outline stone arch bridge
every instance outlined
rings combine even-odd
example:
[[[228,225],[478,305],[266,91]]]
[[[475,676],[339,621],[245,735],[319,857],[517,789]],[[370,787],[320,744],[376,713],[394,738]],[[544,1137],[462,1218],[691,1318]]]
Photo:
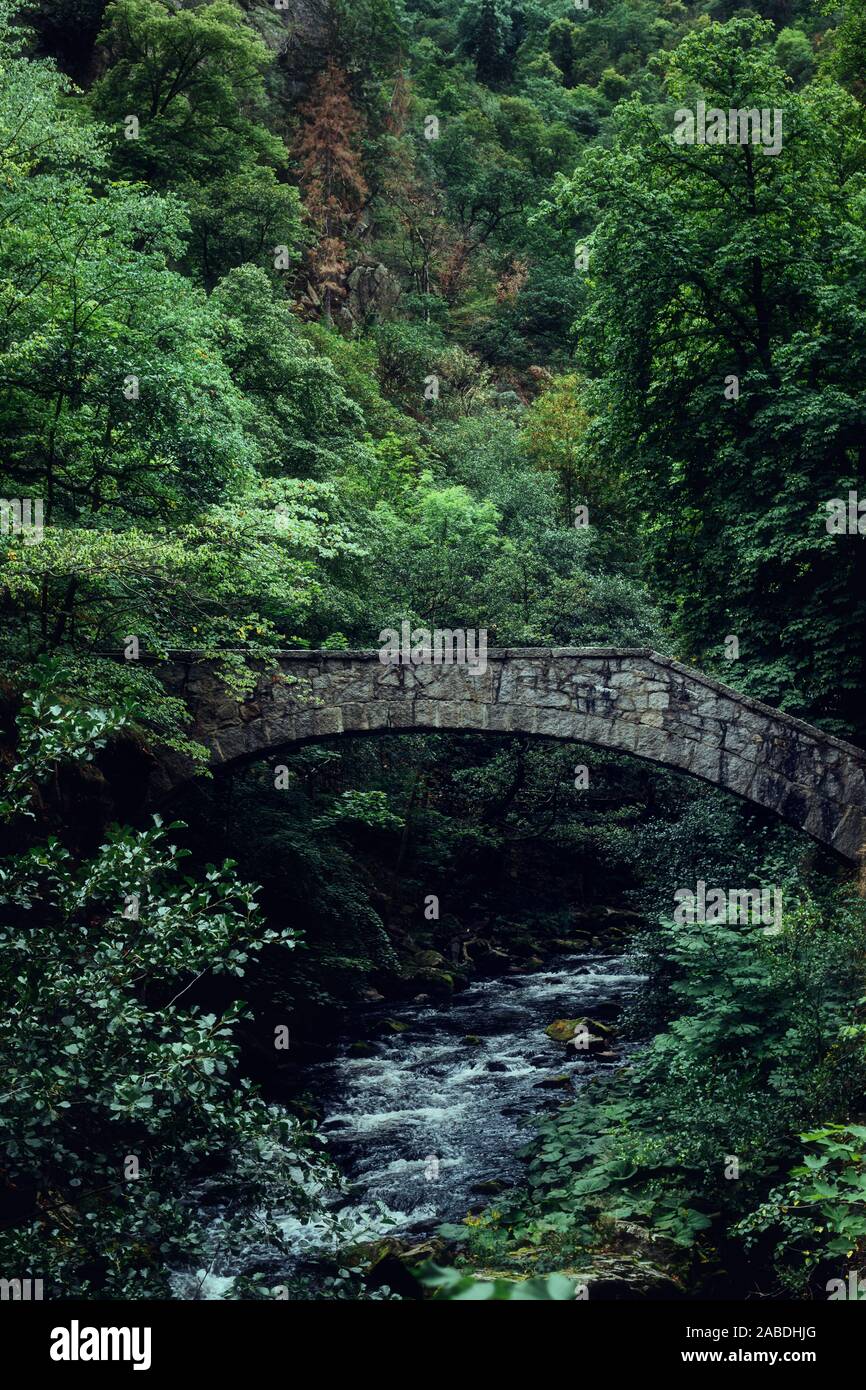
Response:
[[[464,665],[382,665],[378,651],[291,651],[279,655],[270,670],[262,663],[254,692],[242,703],[225,693],[212,665],[191,654],[175,654],[159,671],[170,692],[184,696],[194,717],[192,735],[209,747],[213,768],[249,761],[295,745],[337,735],[454,731],[533,735],[603,747],[683,771],[762,806],[862,867],[866,858],[866,752],[649,649],[491,649],[481,675]],[[163,792],[190,775],[177,764],[162,769]]]

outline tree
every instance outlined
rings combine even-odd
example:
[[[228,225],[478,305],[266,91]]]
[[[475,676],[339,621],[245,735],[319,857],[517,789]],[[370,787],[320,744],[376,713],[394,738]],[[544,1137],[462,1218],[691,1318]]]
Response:
[[[100,118],[113,123],[118,131],[117,163],[128,176],[144,178],[162,187],[186,179],[207,183],[252,158],[281,163],[285,153],[282,143],[251,116],[261,106],[264,90],[262,73],[270,62],[269,52],[240,9],[224,0],[215,0],[190,8],[176,8],[164,0],[110,0],[99,40],[109,66],[92,90],[93,109]],[[128,114],[138,118],[139,134],[130,138],[124,128]]]
[[[247,434],[256,441],[259,471],[268,476],[325,478],[340,473],[365,429],[362,414],[347,396],[329,359],[318,355],[302,336],[300,326],[291,306],[277,294],[263,270],[247,264],[230,272],[216,287],[209,303],[217,318],[222,357],[248,407]]]
[[[318,237],[318,243],[309,254],[308,263],[313,280],[321,294],[326,320],[331,318],[334,301],[345,296],[346,238],[356,224],[369,192],[356,146],[364,124],[352,104],[346,75],[332,59],[315,80],[308,97],[300,109],[301,126],[296,143],[305,208]]]
[[[157,189],[174,189],[187,201],[192,221],[191,261],[209,288],[233,265],[250,258],[273,264],[275,246],[295,247],[299,237],[297,196],[278,176],[287,163],[287,147],[263,124],[264,74],[272,57],[240,8],[221,0],[180,9],[164,0],[110,0],[99,42],[108,68],[89,93],[93,111],[114,129],[113,166],[126,178],[145,180]]]
[[[864,78],[864,59],[866,55],[866,3],[862,0],[845,0],[842,9],[841,21],[837,29],[830,35],[826,46],[827,56],[822,66],[840,82],[854,92],[861,102],[866,98],[866,82]]]
[[[583,46],[581,42],[581,31],[574,22],[565,18],[561,18],[554,21],[548,30],[547,41],[550,54],[554,62],[561,72],[566,87],[574,87],[578,81],[577,72],[578,56]]]
[[[3,1267],[43,1278],[46,1296],[134,1299],[170,1296],[172,1271],[211,1266],[216,1240],[201,1217],[196,1190],[205,1173],[221,1169],[238,1193],[220,1235],[221,1253],[244,1252],[267,1232],[276,1252],[282,1247],[276,1215],[289,1202],[301,1216],[317,1208],[309,1192],[334,1176],[298,1120],[265,1103],[238,1070],[238,1022],[249,1013],[239,1001],[208,1013],[190,990],[207,975],[241,977],[251,956],[272,942],[292,945],[292,931],[267,927],[251,886],[239,881],[231,864],[209,868],[200,883],[180,876],[181,853],[158,822],[147,831],[112,829],[92,859],[79,859],[54,837],[0,861],[0,904],[3,908],[0,1037],[3,1149],[1,1252]],[[42,753],[26,770],[26,781],[45,781],[73,752],[79,760],[92,756],[93,729],[117,722],[98,710],[63,710],[37,698],[25,703],[19,723],[24,744]],[[78,719],[82,733],[69,740],[71,718]]]
[[[459,18],[458,28],[464,49],[474,59],[478,81],[495,85],[508,77],[517,45],[515,29],[515,6],[512,0],[466,0]]]
[[[186,262],[197,270],[206,289],[211,290],[221,277],[233,268],[249,262],[268,270],[275,283],[285,279],[285,270],[293,267],[300,257],[303,238],[300,199],[297,189],[281,181],[273,169],[251,163],[208,184],[184,186],[181,190],[190,215],[190,234]]]
[[[556,478],[563,506],[564,525],[574,524],[574,511],[577,504],[588,506],[590,525],[613,525],[621,520],[626,504],[625,482],[611,461],[601,462],[593,452],[588,432],[593,405],[592,394],[578,375],[569,373],[551,378],[525,412],[521,425],[521,443],[530,461],[539,469],[552,472]]]
[[[781,153],[770,157],[749,143],[680,145],[673,137],[673,111],[664,120],[639,101],[619,104],[615,149],[591,151],[574,178],[561,184],[562,210],[594,224],[585,310],[579,326],[585,366],[597,385],[588,445],[629,475],[654,574],[667,593],[682,652],[698,664],[720,660],[726,634],[740,634],[743,661],[725,664],[726,679],[742,682],[751,693],[849,729],[863,730],[860,690],[866,677],[862,644],[854,636],[866,618],[866,561],[855,539],[828,535],[826,503],[864,479],[862,386],[866,372],[864,229],[859,199],[859,112],[853,98],[829,83],[794,94],[770,51],[771,26],[757,19],[739,19],[690,34],[668,61],[667,91],[680,108],[702,97],[709,108],[782,110],[784,135]]]
[[[458,119],[451,119],[435,147],[433,156],[437,173],[447,191],[447,213],[455,231],[452,255],[446,266],[452,285],[460,286],[460,276],[484,249],[508,242],[532,202],[535,180],[516,154],[503,149],[494,124],[485,113],[472,112]]]
[[[775,45],[775,57],[779,64],[798,86],[811,79],[815,66],[815,57],[811,43],[803,31],[795,28],[783,28],[778,36]]]
[[[5,131],[0,184],[0,380],[2,384],[0,496],[38,499],[44,509],[44,535],[37,545],[11,535],[0,550],[0,595],[4,608],[0,653],[3,675],[17,685],[21,664],[50,658],[56,691],[135,696],[140,728],[185,749],[182,707],[166,698],[145,664],[100,659],[99,650],[120,653],[132,635],[144,654],[173,646],[258,649],[282,644],[308,619],[320,593],[314,575],[353,547],[347,528],[336,522],[334,488],[289,476],[322,476],[364,431],[360,416],[340,389],[332,367],[300,341],[290,311],[276,301],[265,273],[250,266],[224,281],[211,300],[169,265],[182,254],[187,221],[175,198],[114,181],[99,192],[106,157],[99,130],[81,128],[63,103],[65,84],[50,67],[18,58],[13,37],[5,35],[1,53],[0,127]],[[225,657],[236,684],[250,680],[237,656]]]
[[[212,325],[203,296],[168,265],[182,253],[187,220],[175,198],[150,196],[140,189],[112,181],[99,198],[94,190],[104,176],[105,148],[100,130],[83,130],[63,105],[64,83],[47,67],[29,63],[8,51],[0,56],[5,74],[0,119],[10,135],[4,145],[0,214],[3,326],[0,336],[0,376],[5,392],[0,420],[6,489],[44,497],[46,523],[94,515],[109,507],[116,522],[120,515],[142,519],[189,517],[190,510],[215,497],[231,476],[241,476],[251,460],[239,428],[240,401],[216,352]]]

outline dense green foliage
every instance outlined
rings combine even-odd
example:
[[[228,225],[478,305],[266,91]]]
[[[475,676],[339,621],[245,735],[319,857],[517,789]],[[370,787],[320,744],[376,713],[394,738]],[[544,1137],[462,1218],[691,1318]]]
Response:
[[[544,1267],[570,1268],[583,1250],[627,1244],[633,1223],[647,1224],[657,1237],[688,1249],[696,1243],[705,1263],[736,1219],[750,1213],[741,1230],[763,1232],[768,1215],[753,1210],[770,1183],[799,1155],[798,1128],[857,1106],[862,1095],[862,1027],[850,1026],[855,993],[861,989],[865,920],[860,902],[831,902],[824,913],[808,899],[788,913],[778,936],[732,923],[679,926],[663,921],[642,943],[655,993],[668,1017],[651,1043],[610,1082],[589,1087],[578,1100],[540,1122],[541,1143],[532,1151],[529,1203],[495,1212],[472,1236],[477,1252],[518,1250],[517,1264],[525,1263],[527,1243]],[[804,1209],[798,1234],[809,1236],[805,1255],[784,1270],[789,1281],[802,1289],[806,1273],[827,1276],[837,1271],[830,1258],[843,1253],[851,1258],[863,1234],[862,1218],[852,1210],[847,1226],[836,1215],[817,1226]],[[827,1204],[845,1212],[844,1195],[822,1192]],[[851,1182],[859,1202],[863,1193],[855,1178]],[[798,1241],[790,1235],[785,1244],[798,1251]]]
[[[864,623],[863,553],[856,543],[840,549],[825,527],[827,499],[846,494],[862,476],[864,345],[863,110],[854,97],[826,80],[794,92],[771,45],[772,25],[744,18],[688,35],[666,65],[666,88],[671,106],[700,93],[714,106],[783,109],[784,157],[761,158],[750,145],[676,145],[669,110],[627,100],[617,107],[612,148],[594,150],[556,193],[557,206],[593,225],[587,302],[581,318],[582,344],[594,375],[592,445],[598,455],[623,460],[649,514],[648,561],[671,599],[679,641],[691,658],[720,665],[727,633],[740,635],[742,684],[754,694],[861,731],[862,649],[852,638]],[[728,373],[739,379],[739,399],[725,399]]]
[[[567,1298],[579,1262],[643,1237],[660,1240],[681,1278],[692,1252],[714,1275],[734,1249],[754,1251],[767,1291],[821,1289],[834,1259],[862,1260],[862,910],[836,872],[796,835],[659,769],[539,741],[432,737],[310,747],[220,781],[201,775],[169,837],[140,810],[147,766],[168,752],[204,769],[182,700],[165,695],[154,660],[179,647],[217,659],[230,699],[250,690],[251,665],[288,646],[369,647],[399,622],[486,629],[490,645],[654,645],[840,734],[862,739],[866,589],[862,536],[828,532],[826,502],[866,486],[866,158],[864,2],[694,0],[335,0],[37,0],[25,9],[0,1],[0,495],[44,503],[44,532],[0,535],[0,636],[3,998],[3,1268],[32,1268],[71,1295],[147,1297],[211,1258],[192,1196],[206,1178],[244,1196],[225,1221],[224,1247],[283,1239],[276,1213],[316,1217],[329,1172],[306,1126],[274,1106],[273,1029],[290,1017],[306,1030],[371,991],[450,995],[472,968],[453,944],[472,936],[488,959],[535,961],[602,900],[645,918],[637,946],[649,979],[626,1022],[642,1045],[622,1072],[541,1119],[524,1193],[471,1220],[470,1258],[503,1274],[427,1271],[436,1298],[505,1298],[508,1273],[538,1274],[519,1297]],[[787,914],[778,937],[731,925],[688,930],[669,921],[673,888],[713,877],[720,883],[782,883]],[[673,113],[700,100],[721,107],[782,109],[783,146],[775,156],[747,144],[678,144]],[[442,899],[442,919],[423,919],[425,894]],[[359,1296],[350,1272],[326,1296]],[[590,767],[589,789],[574,786],[577,759]]]
[[[221,1229],[222,1250],[247,1248],[279,1196],[301,1212],[315,1209],[314,1191],[331,1176],[301,1124],[254,1094],[249,1080],[237,1077],[236,1025],[245,1008],[233,1002],[217,1014],[178,1002],[205,972],[242,977],[252,955],[270,943],[293,944],[293,933],[266,925],[252,889],[236,878],[231,862],[208,867],[200,883],[179,875],[183,854],[157,819],[150,830],[111,828],[95,856],[81,861],[53,836],[0,866],[3,1013],[0,1037],[4,1084],[2,1119],[6,1228],[2,1237],[4,1268],[38,1269],[48,1288],[104,1297],[164,1297],[170,1292],[169,1273],[195,1260],[206,1268],[214,1256],[213,1239],[196,1206],[196,1181],[216,1165],[238,1191]],[[30,725],[39,731],[43,765],[24,769],[29,780],[39,782],[78,749],[87,758],[95,740],[92,728],[70,735],[60,707],[31,710]]]

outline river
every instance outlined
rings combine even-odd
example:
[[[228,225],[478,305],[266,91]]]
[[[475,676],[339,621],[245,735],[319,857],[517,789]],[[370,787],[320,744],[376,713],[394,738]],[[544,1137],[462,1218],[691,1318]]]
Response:
[[[431,1232],[439,1222],[456,1220],[484,1203],[483,1183],[516,1183],[522,1171],[518,1151],[528,1138],[519,1121],[566,1097],[566,1089],[546,1090],[544,1082],[569,1073],[572,1086],[583,1084],[589,1075],[616,1065],[554,1042],[545,1035],[545,1026],[558,1018],[613,1017],[638,979],[621,958],[573,957],[541,971],[474,982],[446,1006],[379,1007],[382,1013],[406,1029],[375,1042],[372,1056],[343,1055],[313,1070],[309,1086],[327,1112],[320,1129],[352,1188],[347,1206],[378,1207],[398,1234]]]
[[[444,1004],[367,1005],[354,1020],[372,1041],[363,1056],[352,1050],[352,1033],[337,1042],[333,1058],[309,1067],[304,1081],[322,1113],[320,1132],[348,1182],[348,1192],[332,1199],[331,1210],[338,1218],[341,1242],[352,1243],[388,1234],[419,1239],[435,1231],[439,1223],[459,1221],[470,1209],[480,1210],[495,1192],[520,1182],[522,1167],[519,1152],[530,1136],[521,1121],[563,1100],[595,1074],[620,1064],[624,1053],[619,1045],[615,1061],[576,1051],[545,1036],[545,1026],[559,1018],[614,1018],[640,980],[627,958],[592,955],[567,957],[536,971],[479,980]],[[334,1235],[330,1222],[301,1222],[288,1216],[282,1228],[300,1261],[334,1252]],[[236,1271],[213,1269],[197,1296],[221,1297]]]

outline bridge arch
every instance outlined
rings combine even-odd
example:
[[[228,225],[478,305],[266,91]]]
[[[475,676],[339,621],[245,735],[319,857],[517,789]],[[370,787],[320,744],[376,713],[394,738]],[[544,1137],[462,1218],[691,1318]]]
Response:
[[[176,654],[160,673],[169,690],[185,697],[194,717],[193,736],[209,748],[213,768],[248,761],[289,746],[344,734],[452,731],[536,735],[619,751],[690,774],[760,805],[858,865],[866,859],[866,752],[651,650],[640,648],[491,649],[483,672],[475,674],[466,665],[382,665],[378,651],[289,651],[278,656],[276,669],[262,669],[253,696],[241,704],[226,693],[211,664],[191,654]],[[166,769],[166,787],[184,780],[183,768]]]

